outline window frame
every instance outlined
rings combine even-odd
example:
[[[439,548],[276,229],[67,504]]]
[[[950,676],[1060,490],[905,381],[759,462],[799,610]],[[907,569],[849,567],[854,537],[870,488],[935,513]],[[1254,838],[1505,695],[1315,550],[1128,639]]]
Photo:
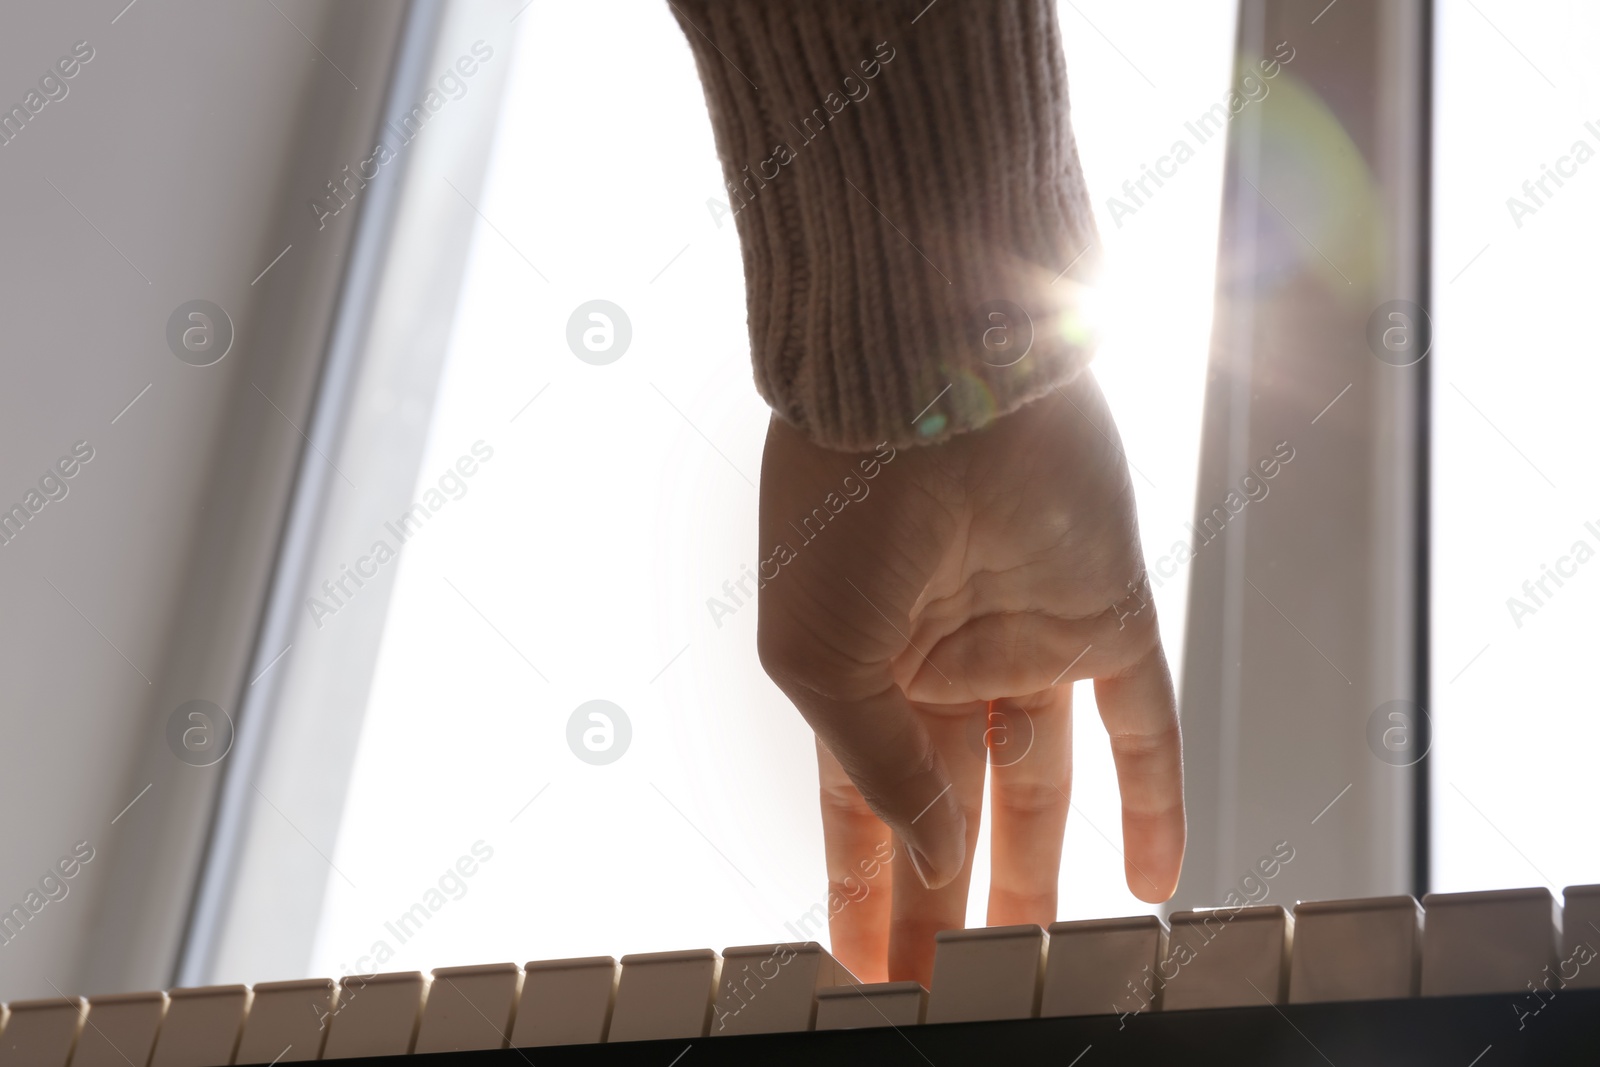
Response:
[[[1284,0],[1241,0],[1239,58],[1250,63],[1284,39],[1298,52],[1291,69],[1350,141],[1332,165],[1362,165],[1371,186],[1335,189],[1328,216],[1358,224],[1368,241],[1342,271],[1306,234],[1311,211],[1297,224],[1274,173],[1305,146],[1270,121],[1274,100],[1244,110],[1230,125],[1213,342],[1196,501],[1196,528],[1254,461],[1282,441],[1307,443],[1281,505],[1247,508],[1227,526],[1223,550],[1197,554],[1191,584],[1181,699],[1190,821],[1187,866],[1173,907],[1214,906],[1238,890],[1258,857],[1283,840],[1297,847],[1297,859],[1273,885],[1283,901],[1428,891],[1427,759],[1400,766],[1379,756],[1368,742],[1368,725],[1388,700],[1428,707],[1428,425],[1430,360],[1397,366],[1379,360],[1366,341],[1368,321],[1387,300],[1429,304],[1432,5],[1346,0],[1320,9]],[[1323,274],[1322,285],[1301,284],[1258,259],[1273,233],[1297,246],[1301,264]],[[1427,752],[1427,716],[1412,715],[1411,751]]]

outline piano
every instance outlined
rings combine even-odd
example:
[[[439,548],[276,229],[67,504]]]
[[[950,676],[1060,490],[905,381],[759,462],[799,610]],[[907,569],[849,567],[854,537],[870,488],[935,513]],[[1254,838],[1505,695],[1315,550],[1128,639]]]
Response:
[[[1243,1064],[1304,1065],[1450,1064],[1459,1067],[1600,1062],[1600,885],[1567,887],[1559,901],[1545,888],[1375,898],[1202,909],[1171,914],[952,931],[939,933],[930,988],[911,982],[861,984],[815,942],[459,967],[355,976],[35,1000],[0,1006],[0,1067],[219,1067],[362,1059],[373,1067],[627,1065],[658,1067],[828,1063],[949,1067],[966,1064],[1046,1063],[1063,1067],[1180,1062],[1178,1057]]]

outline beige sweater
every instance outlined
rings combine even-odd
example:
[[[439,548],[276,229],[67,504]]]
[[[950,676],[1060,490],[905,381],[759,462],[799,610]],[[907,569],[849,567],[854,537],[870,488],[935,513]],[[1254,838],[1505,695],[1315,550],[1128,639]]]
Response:
[[[1070,126],[1066,78],[1053,0],[669,0],[697,58],[743,251],[756,386],[775,411],[824,446],[851,450],[935,440],[982,425],[1051,390],[1085,366],[1093,346],[1074,310],[1079,279],[1089,276],[1098,257],[1096,232]]]

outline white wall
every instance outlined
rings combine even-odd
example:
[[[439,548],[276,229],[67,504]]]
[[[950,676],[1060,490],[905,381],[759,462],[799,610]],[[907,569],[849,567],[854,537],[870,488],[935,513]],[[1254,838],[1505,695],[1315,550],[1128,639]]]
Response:
[[[0,312],[5,346],[0,365],[0,506],[16,502],[79,440],[94,456],[0,553],[0,652],[5,741],[0,747],[0,905],[19,904],[57,860],[85,841],[94,857],[0,949],[0,998],[162,985],[169,975],[218,766],[200,770],[174,758],[163,737],[170,711],[195,697],[236,707],[289,485],[320,360],[353,210],[318,228],[306,200],[345,164],[361,160],[381,97],[402,5],[373,2],[327,5],[291,0],[245,5],[112,0],[87,5],[13,5],[0,35],[0,104],[9,108],[81,40],[94,55],[0,152]],[[164,336],[171,311],[195,297],[223,306],[237,331],[230,353],[204,369],[178,360]],[[252,282],[291,243],[271,272]]]

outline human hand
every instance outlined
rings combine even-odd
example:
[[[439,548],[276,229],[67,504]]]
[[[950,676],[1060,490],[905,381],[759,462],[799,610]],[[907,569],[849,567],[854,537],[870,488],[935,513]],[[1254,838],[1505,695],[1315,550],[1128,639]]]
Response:
[[[1122,798],[1125,871],[1129,890],[1148,903],[1168,899],[1176,886],[1185,844],[1180,742],[1174,695],[1139,546],[1133,492],[1112,419],[1094,379],[1088,373],[984,428],[935,445],[854,455],[824,449],[778,418],[769,427],[761,478],[760,535],[764,552],[787,545],[762,565],[758,644],[763,666],[816,731],[830,902],[833,954],[862,980],[913,979],[929,983],[936,931],[962,927],[983,799],[987,714],[1032,719],[1032,745],[1023,759],[994,760],[990,785],[992,877],[987,916],[989,925],[1053,922],[1071,779],[1071,682],[1090,677],[1111,743]],[[879,873],[872,860],[893,833],[895,859]]]

